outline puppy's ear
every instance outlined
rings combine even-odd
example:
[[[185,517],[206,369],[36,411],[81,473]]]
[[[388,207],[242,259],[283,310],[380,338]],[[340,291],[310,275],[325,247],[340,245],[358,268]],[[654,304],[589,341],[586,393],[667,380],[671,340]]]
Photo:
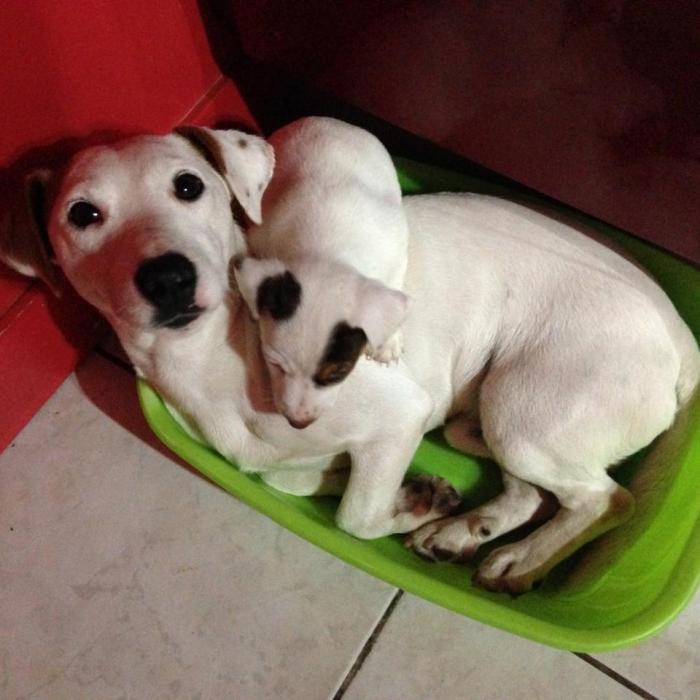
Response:
[[[182,126],[175,129],[176,133],[188,140],[222,176],[247,215],[255,224],[260,224],[262,220],[261,208],[262,196],[272,176],[274,168],[274,150],[268,142],[259,137],[235,130],[217,130],[195,126]]]
[[[301,288],[297,280],[281,261],[274,259],[257,259],[245,256],[240,256],[234,260],[233,267],[234,276],[242,296],[246,302],[254,319],[258,320],[261,314],[267,313],[276,320],[283,320],[292,316],[299,304],[301,295]]]
[[[350,321],[351,325],[361,328],[365,333],[370,344],[375,348],[385,343],[399,328],[404,321],[408,312],[409,302],[407,295],[400,291],[392,289],[375,280],[363,278],[360,283],[354,312]]]
[[[55,294],[59,294],[59,276],[57,268],[53,262],[53,253],[48,239],[47,222],[49,211],[47,190],[51,180],[51,172],[46,170],[32,172],[26,179],[24,185],[24,196],[17,201],[14,206],[5,212],[0,223],[0,259],[13,269],[24,275],[41,278]]]

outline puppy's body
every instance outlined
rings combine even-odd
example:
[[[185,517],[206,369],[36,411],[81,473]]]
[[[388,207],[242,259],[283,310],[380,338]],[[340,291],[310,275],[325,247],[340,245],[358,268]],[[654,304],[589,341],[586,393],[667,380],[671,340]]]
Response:
[[[669,427],[679,406],[689,399],[700,375],[700,358],[696,342],[662,290],[641,270],[615,253],[565,225],[516,204],[477,195],[442,195],[408,198],[405,204],[412,234],[406,288],[417,300],[405,324],[405,361],[436,404],[429,426],[449,420],[445,435],[456,448],[492,455],[504,470],[505,493],[473,512],[426,525],[408,538],[416,550],[429,557],[468,559],[481,544],[551,512],[539,488],[555,495],[561,507],[553,518],[523,541],[497,549],[480,565],[476,580],[490,588],[521,592],[577,547],[623,520],[631,512],[632,498],[608,476],[607,469],[644,446]]]
[[[341,263],[367,277],[378,280],[390,287],[402,289],[407,260],[408,232],[397,175],[389,154],[376,137],[362,129],[334,119],[322,117],[308,117],[289,124],[271,135],[270,142],[275,151],[276,166],[274,176],[264,195],[263,204],[265,214],[263,222],[249,230],[248,237],[251,253],[285,260],[312,257]]]
[[[537,377],[543,386],[522,400],[529,403],[552,387],[554,406],[566,398],[565,388],[581,399],[595,383],[604,383],[604,404],[631,387],[643,390],[656,375],[672,396],[686,400],[698,377],[697,344],[663,291],[645,272],[615,252],[566,225],[515,203],[487,196],[442,194],[410,197],[404,200],[411,233],[406,289],[417,300],[406,321],[406,363],[436,403],[432,426],[469,406],[463,402],[464,388],[486,368],[489,383],[508,366],[514,367],[530,353],[548,365],[546,376]],[[561,431],[559,408],[553,408],[553,421]],[[600,414],[607,407],[591,404],[587,411]],[[609,464],[620,458],[609,454]],[[618,451],[629,453],[623,443]],[[655,406],[644,408],[653,414]]]
[[[338,389],[365,347],[372,358],[385,363],[397,360],[401,353],[401,334],[398,330],[408,308],[407,298],[400,293],[406,268],[408,232],[397,174],[386,148],[369,132],[334,119],[311,117],[296,121],[271,136],[276,158],[275,174],[264,196],[265,221],[247,231],[252,254],[284,262],[285,277],[275,275],[275,265],[247,258],[236,270],[237,283],[256,318],[261,318],[261,337],[273,380],[273,394],[276,405],[295,427],[306,427],[334,404]],[[300,296],[295,279],[302,274],[308,282]],[[263,278],[268,280],[263,294],[256,293]]]

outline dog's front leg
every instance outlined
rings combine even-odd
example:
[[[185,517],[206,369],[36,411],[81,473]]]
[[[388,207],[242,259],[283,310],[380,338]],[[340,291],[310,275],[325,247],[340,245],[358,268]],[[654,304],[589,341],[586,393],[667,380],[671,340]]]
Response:
[[[363,539],[371,539],[388,535],[408,532],[428,522],[452,513],[461,500],[449,483],[436,477],[420,479],[418,490],[410,484],[402,488],[402,482],[411,459],[422,437],[422,429],[409,433],[398,429],[395,435],[366,444],[351,453],[352,464],[348,483],[336,516],[337,523],[344,531]],[[420,491],[419,497],[415,497],[415,491]]]
[[[343,494],[348,480],[349,468],[338,467],[324,470],[296,469],[282,469],[263,472],[259,475],[265,483],[279,491],[296,496],[339,496]]]

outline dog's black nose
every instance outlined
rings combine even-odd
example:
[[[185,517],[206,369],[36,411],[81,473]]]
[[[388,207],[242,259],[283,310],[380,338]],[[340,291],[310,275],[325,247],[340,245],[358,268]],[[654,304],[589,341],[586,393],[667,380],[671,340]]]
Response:
[[[135,275],[135,284],[140,292],[156,309],[156,322],[160,325],[171,325],[175,327],[185,324],[201,311],[193,304],[197,280],[196,270],[192,262],[182,254],[170,252],[154,258],[146,259],[138,268]]]

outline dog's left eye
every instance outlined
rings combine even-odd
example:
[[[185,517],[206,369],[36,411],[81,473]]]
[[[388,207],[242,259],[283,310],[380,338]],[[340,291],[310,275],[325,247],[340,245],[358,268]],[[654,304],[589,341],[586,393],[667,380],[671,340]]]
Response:
[[[176,197],[181,200],[188,201],[193,201],[199,198],[204,190],[204,184],[200,178],[194,174],[185,172],[177,175],[174,179],[174,188]]]
[[[67,217],[69,222],[77,228],[84,229],[93,224],[98,224],[102,222],[102,214],[94,205],[87,201],[82,200],[72,204],[69,209]]]

